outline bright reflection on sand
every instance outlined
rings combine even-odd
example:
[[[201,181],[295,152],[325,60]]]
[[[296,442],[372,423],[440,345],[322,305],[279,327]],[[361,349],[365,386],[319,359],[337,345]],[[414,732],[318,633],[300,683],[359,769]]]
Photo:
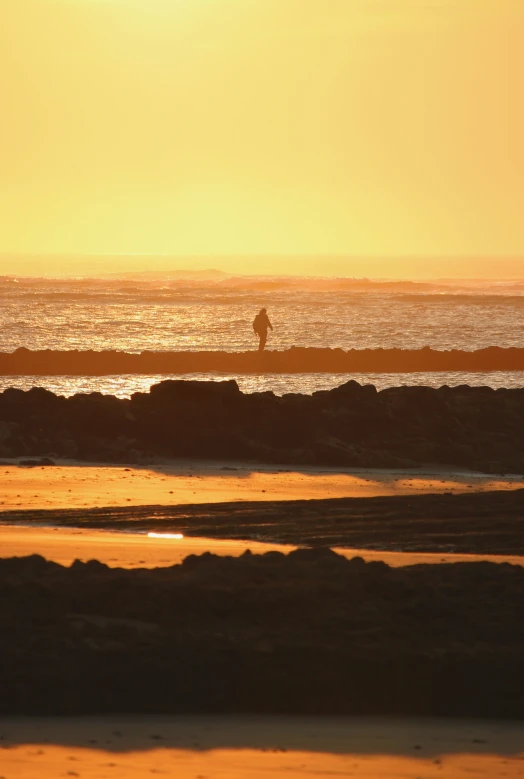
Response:
[[[21,510],[100,508],[118,506],[165,506],[240,501],[266,501],[385,496],[389,495],[517,489],[524,488],[523,475],[501,477],[471,472],[451,472],[441,469],[371,469],[295,468],[283,466],[256,466],[243,462],[184,461],[149,467],[131,467],[96,465],[63,461],[55,468],[23,468],[13,461],[2,466],[2,483],[0,491],[0,511]]]
[[[203,749],[196,744],[193,749],[150,749],[146,751],[116,752],[75,747],[63,747],[46,744],[26,744],[8,750],[1,768],[10,776],[20,779],[55,779],[59,776],[80,776],[84,779],[138,779],[157,774],[178,779],[191,779],[207,777],[215,779],[277,779],[284,776],[294,779],[307,779],[312,776],[357,777],[364,779],[383,779],[388,776],[397,779],[461,779],[471,775],[485,778],[522,776],[522,758],[518,756],[462,753],[454,754],[439,753],[418,758],[404,755],[386,754],[341,754],[288,750],[284,747],[265,749]]]
[[[148,535],[149,538],[171,539],[180,540],[184,538],[183,534],[177,534],[161,533],[149,532]]]
[[[141,779],[155,775],[185,779],[265,779],[327,777],[359,777],[363,779],[465,779],[469,777],[522,777],[524,773],[524,726],[521,722],[433,718],[401,718],[232,716],[114,717],[23,718],[0,720],[0,776],[10,779],[52,779],[76,775],[84,779]]]

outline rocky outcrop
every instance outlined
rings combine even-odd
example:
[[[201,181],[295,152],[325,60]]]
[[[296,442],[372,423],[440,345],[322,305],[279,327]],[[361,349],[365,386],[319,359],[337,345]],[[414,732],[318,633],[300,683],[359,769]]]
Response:
[[[192,556],[172,568],[135,571],[111,569],[95,561],[65,568],[38,557],[0,560],[0,715],[37,715],[128,713],[229,712],[444,715],[524,717],[524,569],[514,566],[475,563],[391,569],[383,563],[366,563],[361,559],[346,560],[327,549],[302,549],[285,556],[276,552],[231,558],[210,555]]]
[[[63,398],[39,387],[26,392],[11,388],[0,394],[0,457],[66,457],[92,461],[144,463],[155,457],[182,457],[250,460],[256,462],[363,467],[405,467],[423,464],[436,464],[477,469],[493,473],[524,473],[524,389],[510,390],[463,386],[452,388],[402,387],[376,391],[375,387],[350,381],[331,391],[318,391],[311,396],[298,394],[279,397],[270,392],[243,395],[235,382],[166,381],[152,387],[149,393],[135,393],[129,401],[96,393]]]
[[[145,351],[139,354],[113,351],[58,351],[48,350],[36,351],[20,348],[13,353],[0,353],[0,375],[74,375],[91,376],[121,374],[180,374],[210,372],[241,374],[278,373],[367,373],[445,372],[454,371],[476,372],[524,370],[524,348],[505,348],[493,346],[475,351],[450,350],[446,351],[434,350],[429,347],[414,350],[390,349],[354,349],[346,351],[340,348],[309,348],[295,347],[282,351],[268,351],[260,354],[256,351],[231,353],[222,351],[192,352],[157,352]]]

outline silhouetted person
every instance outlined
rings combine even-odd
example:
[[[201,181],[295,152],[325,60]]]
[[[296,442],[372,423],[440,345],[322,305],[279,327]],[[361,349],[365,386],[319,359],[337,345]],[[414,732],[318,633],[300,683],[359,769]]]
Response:
[[[267,310],[263,307],[252,323],[255,334],[259,335],[260,341],[258,351],[263,352],[267,338],[267,332],[269,327],[273,332],[273,327],[267,315]]]

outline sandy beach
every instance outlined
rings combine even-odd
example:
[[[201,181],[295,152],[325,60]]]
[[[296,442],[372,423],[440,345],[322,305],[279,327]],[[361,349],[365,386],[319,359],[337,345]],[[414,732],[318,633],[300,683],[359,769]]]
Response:
[[[14,509],[27,510],[119,506],[173,505],[241,501],[271,501],[349,497],[368,497],[431,493],[506,490],[524,488],[524,479],[521,475],[498,477],[472,471],[436,468],[394,470],[378,469],[295,468],[254,465],[243,462],[224,463],[186,460],[160,464],[153,467],[115,466],[82,463],[69,460],[57,460],[57,466],[26,467],[18,465],[19,459],[0,461],[0,512]]]
[[[398,779],[465,779],[469,777],[520,777],[524,775],[524,732],[522,723],[431,719],[424,720],[347,718],[205,717],[162,718],[156,717],[112,717],[104,718],[0,720],[0,751],[2,775],[9,779],[54,779],[60,776],[78,776],[84,779],[135,779],[155,775],[185,779],[227,779],[231,777],[254,779],[288,776],[298,779],[333,776],[372,779],[391,777]]]

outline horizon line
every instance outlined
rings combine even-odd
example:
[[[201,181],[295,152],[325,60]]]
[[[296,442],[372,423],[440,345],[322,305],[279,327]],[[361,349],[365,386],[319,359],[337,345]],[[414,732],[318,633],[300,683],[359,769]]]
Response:
[[[200,259],[243,258],[247,257],[270,258],[339,257],[358,259],[421,259],[429,258],[452,259],[462,258],[477,259],[524,259],[524,252],[515,254],[501,253],[440,253],[436,252],[422,253],[395,253],[391,254],[373,253],[356,254],[343,252],[303,252],[284,253],[250,252],[211,253],[141,252],[49,252],[13,251],[5,250],[0,252],[0,257],[8,256],[39,257],[156,257],[187,259]]]

